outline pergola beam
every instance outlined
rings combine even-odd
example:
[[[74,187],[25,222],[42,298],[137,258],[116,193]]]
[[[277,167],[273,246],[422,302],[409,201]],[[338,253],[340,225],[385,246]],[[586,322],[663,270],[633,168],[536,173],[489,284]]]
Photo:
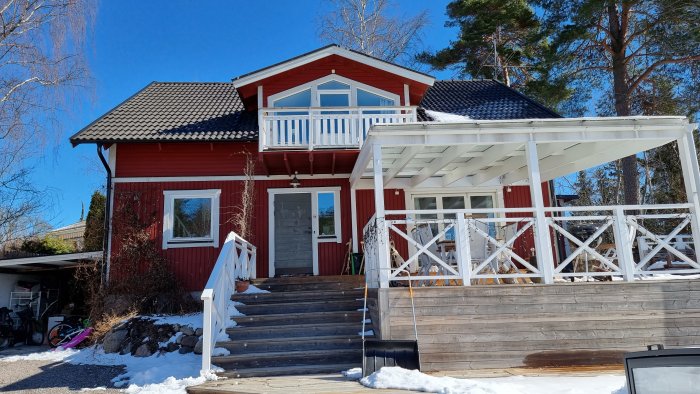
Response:
[[[521,157],[511,157],[501,164],[500,164],[480,173],[473,177],[472,182],[473,184],[478,185],[488,182],[512,171],[523,167],[527,170],[527,162],[525,157]],[[538,157],[541,158],[560,152],[562,150],[561,146],[555,145],[546,145],[538,148]],[[504,181],[503,184],[511,184],[516,181]],[[522,179],[528,179],[526,177]]]
[[[404,149],[403,153],[401,155],[393,165],[386,172],[383,178],[385,184],[389,183],[399,172],[403,170],[408,163],[422,150],[422,147],[412,146]]]
[[[446,166],[450,164],[455,160],[460,157],[462,150],[460,146],[451,146],[443,152],[443,155],[433,160],[433,162],[429,166],[424,168],[412,177],[412,186],[417,187],[423,182],[431,177]]]
[[[502,145],[495,145],[484,151],[485,154],[481,157],[472,159],[468,161],[466,166],[455,169],[449,174],[444,175],[442,179],[444,187],[448,187],[458,180],[484,167],[488,166],[502,158],[506,154],[518,150],[523,144],[504,144]]]

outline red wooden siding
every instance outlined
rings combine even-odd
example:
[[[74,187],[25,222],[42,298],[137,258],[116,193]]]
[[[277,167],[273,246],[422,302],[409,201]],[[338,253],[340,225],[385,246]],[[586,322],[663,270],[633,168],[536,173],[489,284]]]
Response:
[[[240,201],[240,191],[242,187],[242,181],[229,181],[205,182],[191,181],[186,182],[136,183],[117,183],[115,189],[115,215],[119,215],[119,207],[125,203],[138,204],[141,220],[149,225],[149,234],[159,248],[162,243],[163,190],[172,190],[221,189],[219,242],[221,246],[227,234],[234,229],[230,223],[234,209]],[[345,243],[349,240],[351,231],[349,183],[347,179],[315,179],[302,181],[302,187],[340,186],[342,243],[320,243],[319,248],[319,275],[333,275],[340,274],[344,257],[346,252]],[[176,275],[189,290],[201,290],[206,282],[219,254],[219,248],[204,247],[176,248],[164,250],[162,254],[168,258]],[[250,240],[258,249],[257,271],[258,277],[268,277],[268,252],[269,248],[268,217],[268,188],[289,188],[289,180],[276,181],[256,181],[256,196],[253,225],[253,235]],[[113,240],[113,252],[118,249],[118,240]]]
[[[428,87],[428,85],[394,74],[336,55],[332,55],[241,87],[238,90],[248,110],[257,109],[257,86],[263,85],[264,103],[267,107],[267,98],[272,95],[315,80],[333,74],[333,69],[335,74],[399,95],[403,106],[404,84],[409,84],[410,98],[410,103],[417,106]]]
[[[529,186],[512,186],[510,193],[505,187],[503,191],[505,208],[526,208],[532,206]],[[530,255],[531,251],[534,247],[534,235],[532,229],[528,229],[514,244],[513,250],[522,257],[527,259]],[[542,184],[542,190],[545,206],[551,206],[551,201],[549,187],[549,183],[546,182]],[[506,217],[533,217],[528,213],[509,213]],[[557,250],[554,247],[554,239],[552,243],[553,250]],[[555,260],[557,260],[556,253],[553,253]]]
[[[357,218],[358,235],[357,233],[358,241],[363,239],[362,230],[369,220],[375,213],[374,194],[374,190],[356,190],[356,196]],[[397,189],[387,189],[384,193],[384,198],[385,210],[405,210],[405,194],[403,190]],[[406,240],[392,232],[389,239],[393,240],[397,249],[402,256],[407,257],[408,247]],[[399,228],[405,232],[405,227],[401,226]],[[394,193],[398,190],[398,194]]]
[[[117,144],[117,160],[116,177],[194,176],[241,175],[245,164],[245,151],[249,152],[257,157],[258,144],[256,142],[250,143],[218,143],[182,142],[178,143],[157,143]]]

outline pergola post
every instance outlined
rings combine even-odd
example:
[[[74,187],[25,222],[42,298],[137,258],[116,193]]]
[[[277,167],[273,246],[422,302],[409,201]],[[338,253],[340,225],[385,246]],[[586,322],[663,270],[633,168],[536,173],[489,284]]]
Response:
[[[698,217],[700,213],[700,197],[699,193],[700,183],[700,167],[698,166],[697,155],[693,134],[693,130],[689,129],[683,137],[677,140],[680,160],[687,199],[692,206],[690,210],[691,218],[691,226],[694,246],[696,251],[700,250],[700,221]]]
[[[390,264],[389,251],[388,233],[385,221],[384,193],[384,189],[382,165],[382,158],[381,145],[375,143],[372,147],[372,151],[374,190],[375,208],[376,215],[378,258],[378,275],[381,288],[389,288],[389,283]]]
[[[549,284],[553,283],[553,277],[554,265],[548,226],[544,209],[545,208],[542,190],[538,155],[535,141],[530,140],[525,145],[525,150],[529,175],[529,181],[532,205],[534,212],[535,224],[534,228],[536,255],[538,267],[543,275],[544,283]]]

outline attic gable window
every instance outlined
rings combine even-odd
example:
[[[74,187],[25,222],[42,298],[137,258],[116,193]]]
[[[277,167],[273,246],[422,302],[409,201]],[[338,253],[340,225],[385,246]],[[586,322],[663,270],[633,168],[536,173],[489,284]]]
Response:
[[[190,190],[164,191],[165,200],[164,205],[163,232],[163,249],[185,247],[218,247],[219,209],[219,202],[220,190]]]
[[[391,107],[400,105],[400,96],[338,75],[333,74],[270,96],[268,100],[268,106],[276,108],[287,107],[374,107],[378,106]]]

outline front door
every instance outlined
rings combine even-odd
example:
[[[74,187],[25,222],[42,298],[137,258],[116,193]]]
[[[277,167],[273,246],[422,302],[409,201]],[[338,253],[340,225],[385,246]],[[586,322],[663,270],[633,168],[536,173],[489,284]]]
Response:
[[[275,194],[274,199],[274,276],[306,274],[313,274],[313,241],[312,218],[312,193],[291,193],[289,194]]]

